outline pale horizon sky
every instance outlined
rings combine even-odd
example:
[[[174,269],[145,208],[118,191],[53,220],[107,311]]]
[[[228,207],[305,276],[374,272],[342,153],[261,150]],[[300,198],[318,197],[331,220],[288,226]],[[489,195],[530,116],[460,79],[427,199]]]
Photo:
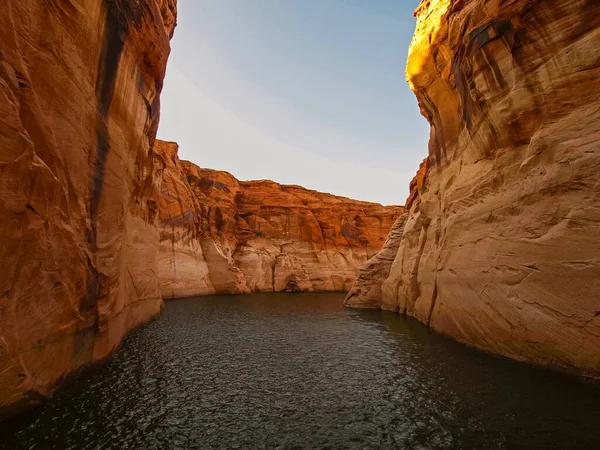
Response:
[[[429,129],[406,82],[404,73],[408,48],[415,26],[413,12],[420,0],[192,0],[178,0],[179,15],[162,95],[161,121],[158,133],[160,139],[179,142],[179,156],[203,167],[228,171],[240,180],[269,179],[284,184],[294,184],[333,194],[385,204],[403,204],[408,194],[408,185],[427,152]]]

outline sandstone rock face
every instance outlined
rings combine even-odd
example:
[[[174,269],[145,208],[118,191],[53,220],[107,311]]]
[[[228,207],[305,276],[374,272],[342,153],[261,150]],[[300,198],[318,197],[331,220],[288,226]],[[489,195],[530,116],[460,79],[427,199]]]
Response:
[[[127,332],[159,313],[162,304],[156,274],[158,247],[158,201],[161,161],[155,159],[152,149],[159,116],[159,97],[176,16],[175,0],[98,0],[64,1],[6,0],[0,9],[0,193],[0,389],[0,415],[49,393],[66,375],[111,353]]]
[[[383,304],[382,302],[383,298],[382,288],[389,276],[392,265],[395,259],[402,240],[404,227],[407,218],[407,214],[402,214],[393,226],[381,250],[372,258],[367,263],[360,267],[359,276],[349,292],[345,300],[345,305],[349,307],[368,308],[382,308]]]
[[[166,298],[204,295],[214,293],[237,293],[287,291],[347,291],[356,279],[358,267],[378,252],[394,222],[403,211],[402,207],[379,205],[316,192],[297,186],[284,186],[271,181],[239,181],[228,173],[200,168],[191,163],[178,160],[177,144],[157,141],[155,149],[162,157],[165,165],[159,210],[161,218],[159,271],[162,295]]]
[[[600,377],[600,128],[600,104],[596,93],[600,84],[600,2],[585,0],[508,1],[486,0],[425,0],[416,13],[418,20],[407,68],[407,77],[432,128],[425,185],[409,204],[408,217],[391,232],[400,235],[395,261],[384,258],[389,274],[383,283],[375,279],[372,286],[356,286],[363,292],[381,289],[381,307],[411,315],[442,333],[469,344],[499,354],[589,376]],[[367,295],[353,295],[346,300],[350,306],[380,306]]]

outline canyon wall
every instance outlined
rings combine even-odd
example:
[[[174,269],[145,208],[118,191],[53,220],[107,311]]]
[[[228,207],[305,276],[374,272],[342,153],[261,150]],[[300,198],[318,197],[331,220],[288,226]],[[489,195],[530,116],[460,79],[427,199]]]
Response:
[[[423,114],[432,125],[428,161],[423,187],[410,195],[408,216],[393,228],[388,247],[396,248],[393,260],[388,250],[376,269],[387,274],[371,280],[365,275],[375,268],[367,266],[346,301],[348,306],[380,307],[413,316],[438,331],[473,346],[502,355],[592,377],[600,377],[600,115],[600,2],[588,0],[503,1],[493,0],[424,0],[416,12],[417,26],[407,66],[407,78],[418,99]],[[382,294],[375,300],[368,294],[373,291]]]
[[[200,168],[191,163],[178,160],[178,144],[157,141],[155,149],[162,157],[165,166],[160,201],[160,239],[159,272],[162,295],[166,298],[194,296],[216,293],[239,293],[285,291],[347,291],[355,280],[359,267],[378,252],[395,220],[403,213],[403,208],[358,201],[310,190],[297,186],[288,186],[269,181],[239,181],[226,172]]]
[[[64,1],[6,0],[0,9],[0,193],[0,370],[0,414],[7,413],[45,396],[70,373],[110,354],[128,331],[155,316],[162,306],[157,277],[158,233],[158,207],[162,161],[156,159],[152,149],[159,118],[159,98],[176,17],[176,0],[96,0]]]

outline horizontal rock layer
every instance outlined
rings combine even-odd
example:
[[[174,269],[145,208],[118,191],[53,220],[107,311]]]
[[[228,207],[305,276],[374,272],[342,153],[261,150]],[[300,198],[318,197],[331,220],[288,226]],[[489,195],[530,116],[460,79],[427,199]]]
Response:
[[[600,103],[596,93],[600,84],[600,2],[585,0],[508,1],[486,0],[424,0],[417,12],[417,26],[408,61],[407,77],[432,128],[425,182],[420,190],[410,197],[408,217],[393,228],[389,248],[380,257],[382,268],[366,267],[346,302],[350,306],[375,306],[408,314],[446,335],[487,351],[593,377],[600,377],[600,161]],[[389,275],[368,279],[367,274],[375,272]],[[382,292],[378,302],[370,292]],[[394,260],[389,255],[397,247]]]
[[[159,117],[159,97],[176,16],[175,0],[102,0],[62,1],[6,0],[0,9],[0,200],[0,264],[0,414],[4,414],[48,394],[66,375],[111,353],[128,331],[159,313],[162,304],[157,277],[158,232],[157,228],[161,162],[151,152]]]
[[[177,144],[157,141],[156,150],[163,158],[165,165],[159,210],[161,220],[159,270],[162,295],[167,298],[223,293],[238,293],[284,291],[347,291],[355,280],[359,266],[377,253],[392,225],[403,211],[402,207],[374,204],[321,193],[296,186],[281,185],[271,181],[239,181],[228,173],[200,168],[191,163],[178,160]]]

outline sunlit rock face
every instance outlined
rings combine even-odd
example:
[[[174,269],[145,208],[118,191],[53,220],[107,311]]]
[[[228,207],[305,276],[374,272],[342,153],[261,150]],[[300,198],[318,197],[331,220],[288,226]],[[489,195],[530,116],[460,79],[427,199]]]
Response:
[[[238,293],[284,291],[347,291],[356,279],[358,268],[380,249],[393,223],[403,211],[402,207],[388,206],[352,200],[310,190],[297,186],[286,186],[267,180],[242,182],[225,172],[199,168],[192,163],[178,160],[177,144],[157,141],[156,150],[162,157],[165,165],[159,210],[161,219],[159,269],[161,288],[164,298],[181,297],[219,293]]]
[[[5,0],[0,9],[0,231],[0,414],[9,412],[47,394],[71,372],[110,354],[128,331],[155,316],[162,306],[157,273],[158,235],[157,229],[161,163],[151,151],[159,119],[159,97],[176,16],[176,0],[97,0],[65,1]]]
[[[595,377],[600,376],[600,142],[600,107],[597,93],[600,82],[600,2],[587,0],[505,1],[490,0],[425,0],[417,11],[417,26],[407,66],[407,78],[431,127],[428,167],[423,186],[408,205],[408,216],[391,231],[399,235],[395,259],[385,258],[389,275],[373,289],[381,290],[380,306],[355,294],[346,300],[350,306],[377,306],[411,315],[439,331],[471,345],[506,356]]]

